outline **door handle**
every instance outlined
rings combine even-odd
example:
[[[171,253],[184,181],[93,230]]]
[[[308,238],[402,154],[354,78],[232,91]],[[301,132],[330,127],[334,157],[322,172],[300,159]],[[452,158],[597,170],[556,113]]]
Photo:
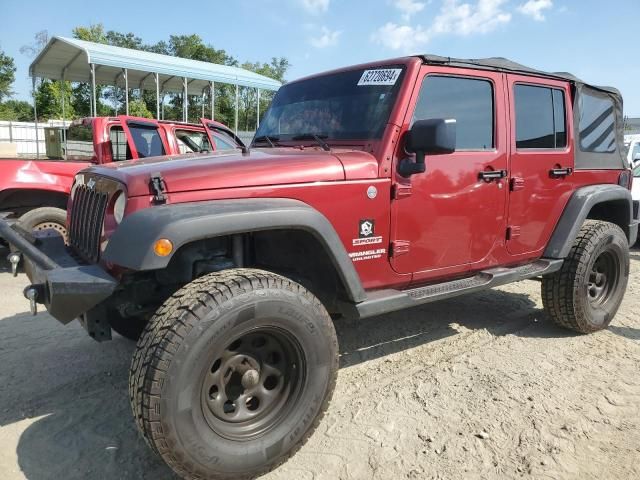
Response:
[[[572,168],[568,167],[566,168],[557,168],[551,169],[549,173],[553,177],[562,177],[567,176],[572,174],[573,170]]]
[[[479,172],[479,179],[489,182],[496,179],[501,179],[507,177],[507,170],[487,170]]]

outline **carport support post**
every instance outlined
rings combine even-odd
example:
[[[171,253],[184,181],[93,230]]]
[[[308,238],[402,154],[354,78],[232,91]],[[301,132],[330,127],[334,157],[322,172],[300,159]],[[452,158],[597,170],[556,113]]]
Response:
[[[215,83],[211,81],[210,85],[211,107],[211,120],[215,120],[215,93],[214,95],[215,89]]]
[[[184,77],[183,80],[183,121],[187,123],[188,117],[188,82],[186,77]]]
[[[95,64],[91,63],[91,82],[92,94],[93,112],[93,116],[97,116],[97,111],[96,90],[95,68]]]
[[[159,78],[159,74],[155,72],[156,93],[156,119],[160,121],[160,93]]]
[[[256,131],[259,127],[260,123],[260,90],[258,87],[257,92],[257,118]]]
[[[204,118],[205,116],[205,93],[206,87],[204,87],[202,91],[201,98],[201,105],[202,109],[201,114],[201,118]]]
[[[67,141],[66,129],[65,112],[65,97],[66,93],[65,84],[65,74],[64,71],[62,77],[60,81],[60,89],[62,97],[61,99],[62,105],[62,119],[63,123],[62,130],[64,146],[64,150],[63,159],[67,160],[66,159]]]
[[[32,87],[33,97],[34,105],[33,103],[34,117],[35,128],[36,150],[36,157],[39,158],[39,143],[38,126],[37,109],[36,86],[36,80],[35,75],[32,79]]]
[[[125,82],[125,112],[128,117],[129,114],[129,94],[128,75],[128,71],[127,69],[123,69],[123,74]]]
[[[235,132],[237,136],[238,131],[239,111],[239,87],[237,83],[236,85],[235,98]]]

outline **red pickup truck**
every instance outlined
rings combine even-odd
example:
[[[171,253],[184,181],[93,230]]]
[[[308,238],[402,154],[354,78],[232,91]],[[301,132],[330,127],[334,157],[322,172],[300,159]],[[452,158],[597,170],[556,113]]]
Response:
[[[200,124],[191,124],[153,120],[128,116],[86,118],[74,121],[68,129],[63,158],[39,160],[18,158],[0,159],[0,216],[11,219],[18,219],[22,227],[29,230],[55,229],[66,236],[66,207],[74,176],[81,170],[92,164],[109,164],[117,161],[176,154],[187,154],[239,148],[243,146],[241,140],[223,124],[203,118]]]

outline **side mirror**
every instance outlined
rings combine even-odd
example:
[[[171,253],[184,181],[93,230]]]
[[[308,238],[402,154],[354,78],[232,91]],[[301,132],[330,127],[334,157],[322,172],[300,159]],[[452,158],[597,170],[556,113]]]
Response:
[[[408,152],[415,153],[416,158],[414,163],[409,159],[402,160],[399,165],[399,172],[402,176],[407,177],[417,173],[422,173],[426,170],[425,161],[425,155],[428,154],[436,155],[454,153],[456,144],[456,119],[428,119],[416,121],[406,135],[406,140],[405,147]]]

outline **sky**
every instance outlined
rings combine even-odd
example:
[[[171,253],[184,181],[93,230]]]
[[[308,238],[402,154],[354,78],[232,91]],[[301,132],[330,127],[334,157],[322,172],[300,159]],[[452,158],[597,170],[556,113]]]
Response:
[[[31,0],[27,3],[13,0],[0,0],[0,48],[15,58],[18,69],[16,77],[15,98],[29,100],[28,67],[31,59],[19,52],[21,46],[31,43],[36,32],[46,29],[50,35],[70,36],[73,27],[102,23],[106,29],[134,33],[150,44],[167,38],[172,34],[199,34],[205,42],[226,51],[241,61],[268,61],[273,57],[285,56],[293,65],[286,75],[287,81],[323,71],[353,64],[419,53],[468,58],[501,56],[535,68],[552,71],[568,71],[590,83],[614,86],[623,92],[626,115],[640,117],[640,74],[638,24],[640,0],[259,0],[207,0],[180,2],[175,0],[133,1],[110,0],[106,2]]]

